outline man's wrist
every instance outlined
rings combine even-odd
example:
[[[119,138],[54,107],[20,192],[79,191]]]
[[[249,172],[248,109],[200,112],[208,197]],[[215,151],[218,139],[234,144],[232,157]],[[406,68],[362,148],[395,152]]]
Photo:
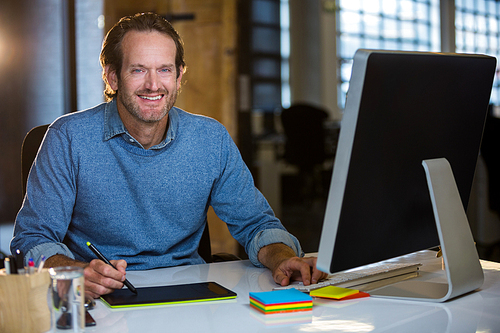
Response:
[[[295,251],[288,246],[282,243],[274,243],[265,246],[261,248],[258,254],[258,259],[260,263],[268,268],[274,272],[279,266],[282,262],[288,259],[296,256]]]
[[[295,252],[295,256],[302,257],[303,253],[299,242],[293,235],[289,234],[286,230],[280,229],[266,229],[258,232],[254,238],[249,245],[247,252],[249,256],[250,262],[257,267],[266,267],[259,259],[258,254],[262,248],[268,245],[279,243],[281,243],[291,248]]]

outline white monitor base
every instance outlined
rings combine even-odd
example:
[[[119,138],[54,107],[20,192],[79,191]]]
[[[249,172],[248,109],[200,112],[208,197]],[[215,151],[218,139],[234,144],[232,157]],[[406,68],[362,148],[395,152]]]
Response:
[[[442,251],[447,280],[448,284],[414,280],[400,282],[380,289],[369,292],[372,296],[396,298],[400,299],[442,302],[469,292],[481,287],[484,277],[468,221],[463,207],[450,164],[444,157],[438,159],[424,160],[422,163],[425,170],[438,233]]]

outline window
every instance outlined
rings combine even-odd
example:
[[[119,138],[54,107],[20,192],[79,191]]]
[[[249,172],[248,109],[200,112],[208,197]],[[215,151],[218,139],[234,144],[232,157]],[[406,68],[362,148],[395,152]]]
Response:
[[[339,71],[339,108],[343,110],[352,68],[353,57],[357,49],[361,48],[416,51],[439,51],[440,47],[439,12],[439,0],[339,0],[337,10],[337,52]]]
[[[251,15],[252,28],[251,35],[251,48],[252,68],[251,72],[253,93],[252,98],[253,109],[262,111],[266,113],[273,113],[281,107],[281,47],[280,2],[275,0],[252,0]]]
[[[290,49],[290,33],[289,10],[289,0],[280,0],[280,14],[281,36],[281,103],[284,108],[288,108],[291,103],[290,73],[289,65]]]
[[[500,54],[499,45],[500,47],[500,3],[495,1],[479,0],[455,0],[456,51],[460,53],[476,53],[485,54],[499,58]],[[496,77],[494,83],[491,95],[491,104],[500,105],[500,85]]]

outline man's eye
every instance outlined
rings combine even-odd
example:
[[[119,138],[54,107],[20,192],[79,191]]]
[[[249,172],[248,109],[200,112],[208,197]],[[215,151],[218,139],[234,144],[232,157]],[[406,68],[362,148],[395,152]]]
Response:
[[[135,73],[140,73],[144,71],[141,69],[133,69],[132,72]]]

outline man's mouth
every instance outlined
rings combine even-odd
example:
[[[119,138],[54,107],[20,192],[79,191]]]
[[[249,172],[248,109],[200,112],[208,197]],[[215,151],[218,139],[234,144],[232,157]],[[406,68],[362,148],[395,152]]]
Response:
[[[152,101],[160,100],[164,95],[150,96],[139,95],[140,98]]]

